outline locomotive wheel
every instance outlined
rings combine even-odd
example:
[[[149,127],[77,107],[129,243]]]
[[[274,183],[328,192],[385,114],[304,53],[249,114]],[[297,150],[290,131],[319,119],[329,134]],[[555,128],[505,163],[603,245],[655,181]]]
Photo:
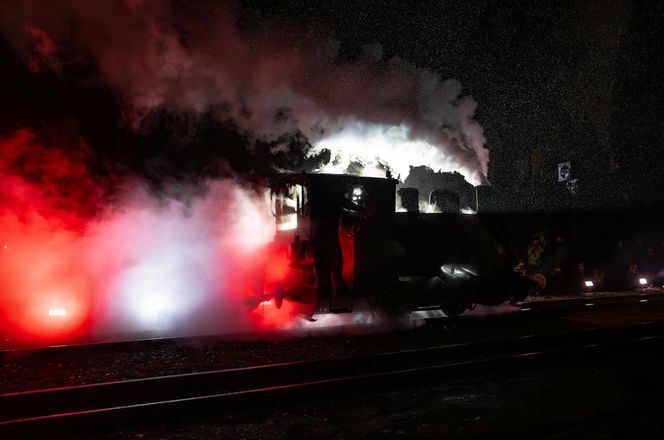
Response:
[[[465,304],[459,303],[455,303],[457,304],[453,304],[442,307],[442,310],[448,318],[455,318],[462,314],[467,308]]]
[[[375,309],[382,310],[389,306],[389,298],[394,295],[398,292],[398,288],[395,286],[387,286],[389,287],[376,289],[376,293],[369,296],[368,301],[370,308]]]

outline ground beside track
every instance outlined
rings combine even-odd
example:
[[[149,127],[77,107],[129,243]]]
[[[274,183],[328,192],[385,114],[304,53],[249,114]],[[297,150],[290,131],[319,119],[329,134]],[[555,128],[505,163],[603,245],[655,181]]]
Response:
[[[205,438],[228,439],[313,439],[440,438],[451,439],[464,438],[593,439],[659,439],[664,437],[664,420],[660,417],[661,400],[664,384],[659,379],[664,363],[664,359],[656,353],[631,356],[601,356],[576,362],[552,362],[547,366],[536,369],[503,372],[489,371],[481,377],[451,381],[420,387],[367,394],[359,390],[355,394],[297,402],[275,408],[255,408],[253,412],[193,415],[184,422],[130,427],[111,432],[99,433],[93,438],[130,439],[196,439]]]
[[[6,392],[173,374],[300,360],[358,355],[435,345],[473,341],[538,333],[548,333],[602,326],[626,325],[645,321],[664,322],[664,302],[637,303],[619,304],[608,307],[585,306],[571,310],[557,310],[553,312],[530,311],[449,321],[440,320],[415,330],[354,336],[340,334],[310,338],[305,337],[260,341],[236,342],[213,339],[168,340],[94,347],[71,351],[45,351],[2,358],[2,373],[0,377],[0,391]]]

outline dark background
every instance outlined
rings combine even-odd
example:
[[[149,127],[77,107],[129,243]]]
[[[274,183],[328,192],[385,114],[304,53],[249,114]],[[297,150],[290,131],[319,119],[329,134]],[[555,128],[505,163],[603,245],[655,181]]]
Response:
[[[663,29],[664,3],[622,0],[579,2],[543,1],[401,2],[337,1],[241,2],[239,26],[252,26],[274,19],[299,25],[323,27],[341,43],[340,58],[353,60],[367,44],[380,43],[387,58],[400,57],[420,67],[432,69],[444,78],[460,79],[465,91],[479,102],[476,118],[484,128],[490,155],[489,175],[493,195],[504,210],[658,208],[662,206],[664,177],[664,106],[661,83],[664,76]],[[219,158],[244,175],[272,176],[275,167],[298,169],[306,165],[297,150],[270,156],[265,149],[247,150],[247,142],[229,123],[221,123],[211,115],[193,115],[165,110],[152,113],[139,132],[124,124],[116,96],[100,82],[94,65],[78,63],[65,66],[61,76],[47,70],[35,73],[0,39],[0,61],[2,68],[0,86],[0,135],[6,135],[19,127],[30,126],[46,136],[59,136],[52,131],[72,131],[85,137],[97,153],[94,165],[99,173],[126,171],[144,176],[157,185],[167,178],[189,179],[226,174],[227,169],[216,162]],[[571,160],[573,176],[579,179],[579,190],[574,196],[556,182],[556,163]],[[228,148],[223,151],[207,148],[211,141],[223,139]],[[296,138],[291,141],[306,150],[306,139]],[[188,9],[189,2],[179,2],[177,7]]]

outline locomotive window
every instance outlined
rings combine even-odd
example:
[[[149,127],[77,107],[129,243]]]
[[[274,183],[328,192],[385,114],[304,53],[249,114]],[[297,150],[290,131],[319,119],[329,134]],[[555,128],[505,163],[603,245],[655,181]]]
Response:
[[[288,185],[272,192],[273,212],[277,221],[277,230],[283,231],[297,228],[297,221],[298,213],[303,213],[303,205],[304,191],[302,185],[297,184],[295,185]]]
[[[309,209],[308,198],[307,187],[302,185],[295,185],[298,187],[299,201],[298,209],[301,216],[307,216]]]

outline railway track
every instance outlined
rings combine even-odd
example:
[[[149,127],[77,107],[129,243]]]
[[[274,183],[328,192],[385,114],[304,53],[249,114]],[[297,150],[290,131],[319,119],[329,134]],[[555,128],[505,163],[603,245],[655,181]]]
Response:
[[[550,335],[539,335],[466,344],[449,345],[355,357],[295,362],[236,369],[222,370],[12,393],[0,394],[0,437],[5,438],[21,438],[46,433],[50,436],[94,432],[119,426],[168,420],[205,411],[223,411],[271,405],[280,406],[293,399],[310,399],[331,394],[369,392],[500,371],[508,371],[535,367],[539,364],[588,356],[612,356],[640,350],[650,350],[664,346],[664,325],[648,323],[624,328],[584,330]]]

